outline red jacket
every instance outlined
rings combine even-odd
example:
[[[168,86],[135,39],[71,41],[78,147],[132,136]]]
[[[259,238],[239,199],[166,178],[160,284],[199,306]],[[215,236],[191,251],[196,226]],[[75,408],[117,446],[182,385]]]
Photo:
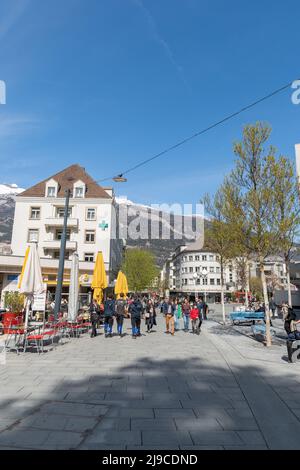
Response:
[[[190,312],[190,318],[191,320],[195,320],[199,318],[199,312],[197,308],[193,308]]]

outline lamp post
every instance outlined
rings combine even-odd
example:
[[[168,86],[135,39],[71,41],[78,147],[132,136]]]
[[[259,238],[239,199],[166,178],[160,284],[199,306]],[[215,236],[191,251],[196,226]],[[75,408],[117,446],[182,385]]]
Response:
[[[193,277],[195,281],[195,302],[196,300],[197,293],[196,289],[197,281],[200,277],[199,273],[195,272],[193,276]]]
[[[203,267],[202,269],[201,276],[203,279],[207,279],[208,275],[208,271],[206,267]],[[207,293],[205,288],[204,291],[204,300],[206,304],[206,297]],[[204,284],[204,288],[206,285],[207,284]]]
[[[67,236],[67,225],[68,217],[69,201],[71,192],[69,188],[65,192],[64,220],[63,225],[63,230],[61,238],[60,252],[58,272],[57,283],[55,295],[54,317],[56,321],[61,307],[61,301],[63,281],[65,255]]]

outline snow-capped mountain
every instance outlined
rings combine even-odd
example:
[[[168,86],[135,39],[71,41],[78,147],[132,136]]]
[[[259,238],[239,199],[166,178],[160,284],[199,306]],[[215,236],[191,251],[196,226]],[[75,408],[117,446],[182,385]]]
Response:
[[[15,184],[0,184],[0,196],[11,195],[15,195],[20,193],[24,191],[24,189],[19,187]]]

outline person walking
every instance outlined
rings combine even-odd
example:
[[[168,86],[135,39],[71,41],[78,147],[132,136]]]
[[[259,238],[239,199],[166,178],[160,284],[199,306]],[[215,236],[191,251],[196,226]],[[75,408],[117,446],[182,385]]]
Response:
[[[288,313],[285,319],[284,324],[284,328],[288,336],[286,344],[287,345],[288,361],[288,362],[292,363],[293,346],[293,342],[299,340],[300,340],[300,333],[297,329],[297,324],[299,324],[300,320],[296,321],[296,315],[293,309],[289,307],[288,309]]]
[[[92,328],[91,333],[91,338],[96,337],[97,335],[97,326],[99,322],[100,314],[100,309],[95,299],[93,299],[92,303],[91,303],[89,308],[90,316],[90,320]]]
[[[207,320],[208,308],[208,306],[206,302],[204,300],[202,304],[203,314],[203,319],[206,320]]]
[[[190,310],[191,310],[190,304],[187,299],[185,299],[182,305],[182,311],[184,323],[184,331],[187,332],[188,332],[189,328]]]
[[[198,326],[199,320],[199,311],[197,307],[197,306],[196,302],[193,306],[193,307],[190,312],[190,317],[192,324],[192,330],[193,334],[197,333]]]
[[[154,324],[156,325],[156,316],[155,305],[153,301],[151,300],[149,300],[146,306],[145,311],[145,315],[144,313],[145,318],[145,322],[147,329],[147,333],[150,333],[152,329]]]
[[[127,302],[123,293],[120,294],[120,299],[117,300],[115,304],[116,309],[116,313],[117,329],[119,335],[119,339],[123,337],[122,331],[123,327],[124,318],[127,314]]]
[[[197,334],[200,334],[201,330],[203,315],[203,300],[199,301],[199,299],[198,298],[197,307],[198,311],[199,319],[197,330]]]
[[[112,333],[114,317],[115,313],[115,302],[112,295],[109,295],[107,300],[105,300],[104,305],[104,325],[105,337],[112,337]]]
[[[166,334],[172,333],[171,334],[173,337],[174,335],[174,318],[175,304],[170,300],[169,300],[166,311],[165,315],[166,323]]]
[[[135,339],[139,336],[141,336],[140,329],[141,321],[141,317],[143,312],[143,308],[142,304],[140,300],[136,295],[133,301],[130,305],[128,310],[131,317],[132,331],[132,338]]]
[[[275,318],[275,314],[276,310],[277,307],[275,302],[273,296],[272,296],[269,301],[269,307],[270,311],[272,314],[272,318]]]
[[[178,331],[180,328],[180,320],[182,317],[182,307],[180,302],[179,302],[177,298],[175,301],[174,319],[175,327],[175,331]]]

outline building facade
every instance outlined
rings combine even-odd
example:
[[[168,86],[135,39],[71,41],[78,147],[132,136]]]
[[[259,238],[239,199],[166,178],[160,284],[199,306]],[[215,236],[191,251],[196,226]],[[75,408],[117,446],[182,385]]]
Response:
[[[16,197],[15,211],[11,245],[11,254],[0,255],[0,285],[3,291],[16,289],[18,276],[21,271],[27,244],[36,241],[41,262],[44,280],[47,285],[48,291],[55,291],[64,218],[64,209],[66,189],[71,191],[68,214],[65,271],[64,275],[65,293],[68,289],[71,255],[75,252],[79,255],[79,267],[82,291],[87,291],[90,286],[96,256],[98,251],[102,251],[108,280],[108,284],[112,284],[122,261],[122,241],[116,238],[117,212],[112,188],[102,188],[86,173],[85,169],[78,165],[73,165],[26,190]]]
[[[219,302],[221,297],[221,268],[219,255],[201,247],[201,243],[197,241],[186,246],[179,246],[172,255],[166,262],[161,273],[161,282],[164,282],[165,286],[166,295],[175,295],[180,294],[205,298],[209,302]],[[286,288],[287,280],[285,266],[282,257],[273,255],[265,259],[264,268],[270,294],[276,290],[282,290]],[[232,259],[231,261],[227,262],[224,268],[224,289],[225,297],[230,297],[236,292],[242,289],[236,260]],[[249,261],[249,278],[260,277],[260,273],[258,263],[254,260]]]

